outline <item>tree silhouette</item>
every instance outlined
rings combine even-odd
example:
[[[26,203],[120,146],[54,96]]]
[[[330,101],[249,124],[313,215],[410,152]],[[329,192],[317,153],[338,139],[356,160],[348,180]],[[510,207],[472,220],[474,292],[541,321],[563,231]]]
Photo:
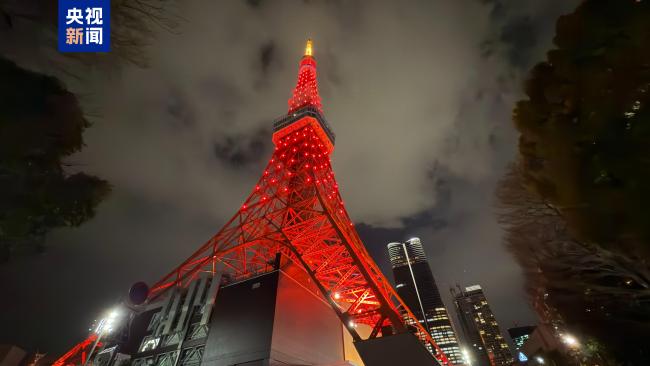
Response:
[[[647,258],[650,253],[650,212],[647,208],[650,201],[650,97],[650,3],[631,0],[617,1],[586,1],[572,14],[559,18],[555,40],[557,48],[549,52],[547,61],[535,66],[526,85],[528,99],[518,103],[514,115],[515,124],[520,132],[520,151],[524,164],[524,175],[535,191],[558,208],[570,223],[571,230],[580,240],[592,242],[603,247]]]
[[[535,65],[524,88],[528,98],[517,103],[513,120],[519,132],[519,162],[501,184],[498,194],[502,206],[501,221],[507,231],[506,243],[524,269],[530,294],[536,302],[541,299],[556,310],[567,327],[608,347],[616,358],[631,365],[650,365],[650,346],[638,340],[650,333],[650,209],[650,11],[650,3],[636,0],[586,0],[572,13],[558,19],[555,40],[556,48],[548,52],[546,61]]]
[[[74,94],[66,90],[55,78],[24,70],[0,57],[0,182],[0,263],[7,261],[13,255],[43,251],[46,234],[53,228],[78,226],[93,216],[97,205],[110,191],[109,183],[94,176],[65,169],[64,158],[83,147],[82,133],[89,125]],[[47,60],[45,67],[35,67],[46,73],[82,81],[86,68],[79,66],[101,67],[104,72],[125,62],[146,68],[148,61],[146,49],[158,29],[173,32],[181,19],[172,12],[174,0],[111,0],[111,52],[106,54],[71,53],[63,54],[56,52],[57,0],[8,0],[0,2],[0,32],[2,36],[15,37],[14,42],[30,49],[32,57]],[[28,56],[22,62],[32,66]]]
[[[42,251],[46,234],[53,228],[77,226],[92,217],[99,202],[104,199],[110,190],[108,183],[96,177],[79,172],[71,174],[65,170],[63,159],[83,147],[82,133],[89,125],[82,112],[74,95],[69,92],[54,78],[27,71],[9,61],[0,59],[0,113],[0,263],[8,261],[11,255]]]
[[[590,355],[587,348],[584,357],[591,357],[602,365],[612,364],[602,358],[611,353],[620,360],[641,360],[650,363],[650,351],[644,335],[650,333],[650,269],[643,263],[629,257],[606,250],[599,246],[577,241],[569,232],[567,221],[556,208],[526,187],[522,172],[518,165],[513,165],[500,183],[497,193],[499,201],[499,221],[506,231],[505,244],[523,268],[527,292],[543,320],[560,329],[557,333],[568,332],[576,334],[600,350]]]

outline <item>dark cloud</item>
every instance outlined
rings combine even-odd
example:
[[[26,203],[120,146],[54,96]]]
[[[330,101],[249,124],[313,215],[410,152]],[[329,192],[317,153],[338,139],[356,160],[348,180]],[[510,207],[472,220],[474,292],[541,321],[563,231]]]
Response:
[[[264,0],[246,0],[246,3],[250,6],[254,8],[260,7],[263,1]]]
[[[229,137],[224,141],[215,144],[215,156],[233,169],[244,167],[252,163],[258,163],[267,159],[264,153],[271,150],[272,143],[268,137],[271,133],[270,129],[261,129],[252,136]]]
[[[275,45],[271,40],[262,46],[260,52],[260,59],[262,71],[263,73],[267,73],[275,55]]]
[[[140,279],[152,283],[177,265],[220,228],[240,206],[258,178],[271,152],[272,119],[285,113],[306,37],[314,38],[325,113],[338,137],[333,163],[346,205],[371,253],[385,270],[385,243],[421,235],[443,295],[451,285],[482,284],[502,326],[534,321],[521,288],[521,272],[501,243],[502,233],[494,218],[493,190],[506,165],[513,158],[516,141],[510,120],[512,105],[519,97],[523,72],[549,48],[555,18],[575,5],[577,1],[416,1],[409,3],[386,1],[269,2],[183,2],[182,15],[186,20],[179,35],[162,32],[150,47],[151,65],[147,70],[126,65],[117,74],[78,69],[79,81],[64,74],[57,75],[83,97],[84,105],[103,112],[84,136],[88,147],[72,160],[114,184],[114,196],[100,207],[96,218],[76,230],[60,230],[49,239],[49,252],[43,257],[28,259],[0,269],[0,288],[7,289],[13,301],[0,303],[0,342],[17,342],[27,347],[61,351],[79,339],[96,314],[122,297],[130,284]],[[0,43],[0,50],[23,64],[50,73],[56,73],[25,48],[28,31]]]
[[[485,57],[495,56],[504,57],[517,70],[525,71],[536,60],[540,60],[554,30],[556,17],[570,11],[577,5],[578,1],[558,2],[560,1],[540,2],[509,0],[479,0],[491,7],[490,16],[494,26],[482,44],[482,49]]]
[[[188,102],[185,98],[185,96],[180,93],[171,91],[166,102],[166,110],[172,118],[172,123],[176,124],[180,128],[189,128],[195,121],[195,117],[193,112]]]
[[[523,16],[510,22],[504,26],[501,32],[501,41],[508,45],[508,56],[511,63],[518,67],[524,67],[530,64],[531,50],[537,45],[537,33],[534,27],[530,16]]]

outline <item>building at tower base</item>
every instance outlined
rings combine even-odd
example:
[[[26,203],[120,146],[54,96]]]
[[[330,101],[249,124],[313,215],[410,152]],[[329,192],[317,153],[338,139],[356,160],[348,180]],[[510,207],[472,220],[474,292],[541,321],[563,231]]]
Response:
[[[353,342],[346,327],[342,325],[336,315],[318,293],[317,287],[311,284],[302,270],[291,264],[282,268],[238,282],[230,283],[220,275],[198,277],[189,287],[170,290],[166,296],[139,307],[132,307],[124,317],[124,327],[114,335],[105,337],[89,365],[98,366],[261,366],[313,365],[318,366],[392,366],[399,364],[422,366],[435,364],[435,360],[417,337],[409,333]],[[370,328],[361,324],[353,326],[361,333],[370,333]]]
[[[107,339],[106,343],[92,363],[96,366],[110,366],[128,362],[134,366],[229,366],[236,365],[259,366],[344,364],[344,329],[332,310],[300,276],[302,272],[289,267],[284,270],[277,270],[241,281],[220,286],[213,281],[220,280],[221,276],[199,278],[186,289],[181,288],[170,291],[169,295],[128,315],[127,329],[123,332],[124,338]]]

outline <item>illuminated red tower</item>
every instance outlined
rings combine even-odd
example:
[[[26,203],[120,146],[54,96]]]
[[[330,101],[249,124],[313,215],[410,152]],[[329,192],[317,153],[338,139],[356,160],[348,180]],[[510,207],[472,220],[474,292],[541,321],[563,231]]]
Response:
[[[316,61],[312,54],[312,43],[310,39],[300,65],[297,84],[289,101],[288,113],[274,122],[272,139],[275,145],[275,150],[259,181],[238,211],[217,234],[212,237],[184,262],[151,287],[148,301],[153,301],[169,289],[188,286],[201,275],[207,273],[225,272],[230,280],[237,281],[271,271],[279,258],[287,263],[291,262],[304,270],[323,298],[347,327],[355,343],[413,333],[424,343],[428,343],[441,364],[450,365],[449,361],[397,294],[375,263],[362,243],[344,206],[330,161],[330,155],[334,148],[335,135],[323,116],[316,76]],[[363,338],[357,328],[360,324],[368,325],[372,331]]]
[[[292,98],[288,101],[289,109],[288,113],[290,114],[304,107],[310,106],[317,109],[322,115],[322,106],[320,97],[318,91],[316,72],[316,62],[312,55],[312,41],[308,39],[304,56],[300,63],[299,73],[296,87],[294,89]]]

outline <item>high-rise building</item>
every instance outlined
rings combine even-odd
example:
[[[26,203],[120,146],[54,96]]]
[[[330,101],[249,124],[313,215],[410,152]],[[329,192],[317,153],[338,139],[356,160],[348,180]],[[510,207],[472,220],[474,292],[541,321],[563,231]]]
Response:
[[[529,338],[531,333],[535,330],[536,326],[522,326],[518,327],[508,328],[508,333],[512,340],[515,346],[515,349],[518,350],[522,347],[525,341]]]
[[[423,247],[419,238],[412,238],[403,243],[395,242],[388,244],[388,252],[396,285],[396,289],[399,295],[409,307],[418,320],[430,333],[433,339],[455,365],[460,365],[464,364],[462,355],[456,335],[427,260]]]
[[[506,341],[502,335],[499,326],[491,309],[489,306],[482,288],[478,285],[473,285],[457,292],[452,289],[452,293],[457,310],[459,319],[468,345],[468,352],[470,355],[473,366],[510,366],[513,362],[513,358]]]

